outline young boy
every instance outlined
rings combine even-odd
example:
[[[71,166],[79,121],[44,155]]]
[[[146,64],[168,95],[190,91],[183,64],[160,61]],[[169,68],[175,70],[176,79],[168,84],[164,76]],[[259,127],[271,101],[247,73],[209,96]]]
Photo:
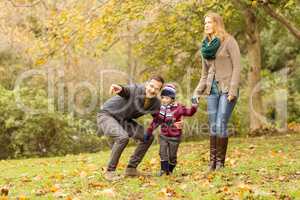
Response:
[[[147,141],[148,138],[150,138],[154,129],[161,125],[161,130],[159,138],[160,144],[160,149],[159,153],[161,161],[161,169],[158,176],[162,176],[164,174],[168,175],[172,173],[177,163],[177,153],[178,149],[181,139],[182,130],[175,127],[174,124],[176,122],[181,121],[182,116],[192,116],[197,110],[198,102],[193,99],[191,108],[186,108],[185,106],[175,102],[176,93],[176,89],[174,85],[170,84],[166,84],[161,93],[161,104],[160,111],[154,114],[153,115],[153,119],[144,136],[144,140]]]

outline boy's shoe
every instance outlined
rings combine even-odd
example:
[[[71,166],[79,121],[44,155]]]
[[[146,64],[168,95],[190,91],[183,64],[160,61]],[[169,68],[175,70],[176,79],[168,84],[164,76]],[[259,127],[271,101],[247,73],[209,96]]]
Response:
[[[152,174],[148,173],[141,172],[135,168],[133,168],[127,167],[125,171],[125,177],[129,177],[142,176],[152,176],[150,175]]]
[[[172,173],[173,173],[174,169],[174,168],[177,166],[173,164],[169,164],[169,172]]]
[[[168,175],[170,174],[169,166],[170,168],[168,161],[161,161],[161,169],[159,173],[158,172],[158,176],[161,176],[165,174]]]
[[[160,170],[157,175],[158,176],[160,177],[164,175],[170,175],[165,172],[167,171],[161,170]]]
[[[115,172],[117,171],[106,171],[104,174],[104,178],[109,181],[116,181],[121,179],[122,177]]]

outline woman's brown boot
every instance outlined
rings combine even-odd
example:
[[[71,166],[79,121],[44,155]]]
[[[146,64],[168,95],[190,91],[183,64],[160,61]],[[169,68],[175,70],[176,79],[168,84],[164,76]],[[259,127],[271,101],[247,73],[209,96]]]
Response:
[[[216,145],[216,141],[217,137],[215,136],[210,136],[210,156],[209,171],[214,171],[216,168],[216,152],[217,154]]]
[[[224,168],[225,164],[226,155],[228,142],[228,137],[217,137],[216,147],[217,151],[216,156],[216,170],[223,168]]]

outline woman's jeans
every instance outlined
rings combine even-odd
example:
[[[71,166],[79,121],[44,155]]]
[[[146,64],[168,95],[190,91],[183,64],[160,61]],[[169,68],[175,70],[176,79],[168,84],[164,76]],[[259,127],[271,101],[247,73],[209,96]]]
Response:
[[[210,94],[207,98],[208,116],[211,136],[226,137],[228,137],[227,128],[228,122],[230,118],[232,112],[237,101],[237,97],[231,101],[229,103],[228,99],[227,101],[228,93],[213,93],[215,94]]]

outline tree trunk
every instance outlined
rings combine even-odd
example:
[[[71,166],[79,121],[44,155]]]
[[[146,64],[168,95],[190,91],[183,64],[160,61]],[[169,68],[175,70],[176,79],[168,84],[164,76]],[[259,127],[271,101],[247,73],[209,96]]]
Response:
[[[262,114],[260,113],[262,110],[262,103],[260,87],[261,73],[260,75],[261,69],[261,49],[260,38],[258,29],[257,24],[257,19],[254,12],[250,7],[244,10],[246,22],[247,45],[248,53],[248,59],[250,67],[248,74],[249,90],[249,103],[250,125],[250,134],[258,130],[262,127]]]
[[[128,82],[129,80],[129,84],[133,83],[134,80],[132,75],[133,69],[133,65],[132,50],[131,38],[127,38],[127,73],[129,78]]]
[[[133,53],[133,41],[135,41],[138,39],[136,34],[133,33],[130,26],[128,26],[127,29],[128,32],[126,37],[127,47],[127,73],[129,78],[128,82],[131,83],[135,82],[137,78],[137,67],[138,63],[136,58],[135,57]]]

